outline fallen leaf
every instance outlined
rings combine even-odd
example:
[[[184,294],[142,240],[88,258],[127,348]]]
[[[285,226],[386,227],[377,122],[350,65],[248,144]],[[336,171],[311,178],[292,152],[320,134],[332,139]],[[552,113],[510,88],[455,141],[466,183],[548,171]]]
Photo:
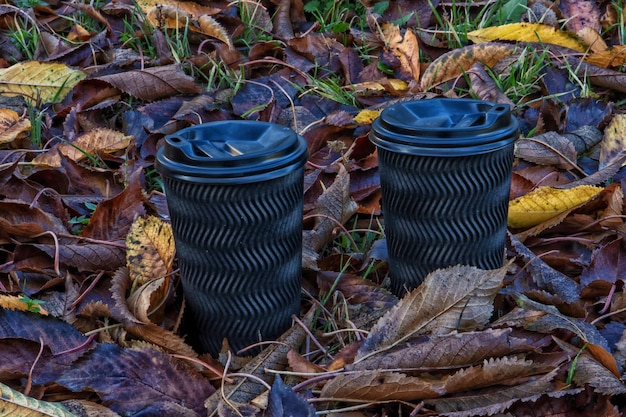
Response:
[[[9,109],[4,109],[0,108],[0,145],[5,144],[9,144],[15,141],[16,139],[25,137],[27,133],[31,130],[31,124],[29,119],[19,116],[17,112]]]
[[[568,189],[558,189],[550,187],[539,187],[527,194],[514,200],[509,203],[508,226],[515,228],[521,228],[534,226],[550,219],[565,211],[575,207],[588,201],[599,193],[603,187],[598,187],[586,185],[582,185]]]
[[[63,417],[77,417],[69,411],[63,405],[36,399],[25,395],[1,383],[0,384],[0,410],[4,416],[23,417],[44,417],[48,416]]]
[[[381,370],[377,369],[369,371],[358,371],[339,374],[324,385],[320,397],[330,399],[336,398],[371,402],[395,400],[411,401],[432,398],[436,398],[446,392],[438,380],[429,378],[411,377],[399,372]]]
[[[171,224],[165,222],[153,216],[139,217],[132,224],[126,237],[127,259],[127,266],[129,270],[131,281],[140,286],[154,279],[165,278],[171,273],[174,259],[175,247]]]
[[[382,25],[382,40],[392,53],[399,59],[401,71],[407,79],[419,80],[421,70],[419,60],[419,45],[415,35],[409,28],[402,34],[398,25],[388,23]]]
[[[106,75],[94,78],[106,82],[126,93],[142,100],[151,101],[179,94],[197,94],[201,92],[200,87],[195,83],[194,79],[183,72],[179,65],[175,64],[149,68],[141,70],[132,70],[110,75]]]
[[[600,158],[599,170],[611,164],[616,159],[622,157],[622,153],[626,148],[626,115],[622,114],[616,114],[604,131],[604,137],[601,143]]]
[[[6,69],[0,69],[0,94],[8,96],[22,95],[30,104],[60,102],[70,92],[79,81],[85,78],[86,74],[79,70],[74,70],[63,64],[57,63],[41,63],[37,61],[30,61],[16,64]]]
[[[475,45],[471,45],[456,49],[442,55],[430,64],[424,72],[420,83],[422,91],[426,91],[435,86],[446,81],[451,80],[470,70],[475,63],[479,62],[489,67],[491,67],[503,58],[512,54],[516,48],[513,45],[502,43],[491,42]]]
[[[449,333],[453,331],[470,331],[482,327],[488,322],[493,310],[493,300],[501,285],[508,266],[496,270],[486,271],[474,267],[464,266],[456,266],[437,270],[429,274],[421,285],[401,299],[399,303],[385,314],[371,330],[358,353],[357,361],[389,349],[411,337],[428,332],[438,335]]]
[[[133,138],[132,136],[126,136],[122,132],[110,129],[102,128],[98,128],[87,132],[79,136],[72,142],[62,142],[47,152],[39,155],[31,161],[35,165],[54,167],[61,167],[61,158],[58,152],[62,153],[66,157],[74,161],[80,161],[92,155],[96,155],[99,153],[113,153],[127,148],[130,144]]]
[[[469,39],[478,44],[483,42],[498,41],[539,42],[557,45],[572,49],[581,52],[587,51],[588,46],[573,33],[559,30],[551,26],[538,23],[513,23],[505,25],[496,26],[475,30],[467,34]]]

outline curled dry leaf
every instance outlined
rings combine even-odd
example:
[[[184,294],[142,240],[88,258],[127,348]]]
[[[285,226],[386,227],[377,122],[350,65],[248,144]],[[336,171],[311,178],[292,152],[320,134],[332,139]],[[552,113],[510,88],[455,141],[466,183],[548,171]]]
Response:
[[[456,266],[435,271],[429,274],[421,285],[406,296],[394,307],[385,314],[372,329],[358,353],[357,361],[393,347],[413,336],[429,332],[438,335],[445,334],[455,331],[471,331],[482,327],[488,322],[493,310],[493,299],[500,288],[509,265],[499,269],[488,271],[468,266]]]
[[[131,143],[134,137],[124,135],[122,132],[105,128],[99,128],[84,133],[71,143],[63,142],[55,146],[45,153],[39,155],[32,160],[33,165],[52,167],[61,167],[61,158],[59,153],[74,161],[79,161],[84,159],[91,155],[95,155],[99,153],[113,153],[126,149]]]
[[[395,56],[399,59],[401,71],[406,78],[418,81],[420,76],[419,49],[417,38],[413,32],[409,29],[402,34],[398,25],[389,23],[382,26],[382,35],[384,43]]]
[[[475,45],[471,45],[461,48],[453,50],[441,56],[431,63],[424,73],[420,82],[422,91],[426,91],[438,84],[451,80],[470,70],[475,63],[479,62],[489,67],[493,66],[501,59],[513,53],[515,49],[515,45],[493,42]]]
[[[29,132],[31,128],[31,124],[29,119],[19,116],[18,113],[12,110],[0,108],[0,145],[7,144],[14,142],[16,139],[25,137],[27,132]]]
[[[226,44],[231,48],[233,48],[233,43],[231,37],[221,24],[216,20],[210,16],[204,15],[199,17],[197,21],[198,25],[198,29],[193,30],[217,39]]]

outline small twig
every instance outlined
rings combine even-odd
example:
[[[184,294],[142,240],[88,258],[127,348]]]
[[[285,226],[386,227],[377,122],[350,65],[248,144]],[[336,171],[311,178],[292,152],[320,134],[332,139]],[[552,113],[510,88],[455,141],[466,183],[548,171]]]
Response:
[[[318,348],[323,352],[325,356],[327,356],[331,359],[333,359],[332,355],[328,354],[328,352],[315,336],[313,335],[307,327],[299,318],[294,315],[292,318],[305,332]]]
[[[78,346],[55,354],[52,356],[59,356],[65,354],[72,353],[82,349],[87,346],[95,339],[96,335],[97,334],[93,333],[88,336],[87,340]]]
[[[58,235],[59,237],[76,239],[77,240],[84,240],[85,242],[110,246],[117,247],[122,249],[126,249],[126,245],[124,243],[120,243],[95,239],[90,238],[86,237],[73,235],[69,234],[59,233]]]
[[[40,335],[39,339],[40,343],[40,348],[38,354],[35,359],[29,371],[27,380],[26,385],[24,391],[24,395],[28,396],[32,387],[32,374],[37,363],[41,357],[42,353],[43,353],[44,345],[43,339]]]
[[[232,359],[232,355],[230,351],[228,351],[227,356],[227,361],[225,365],[224,373],[222,379],[220,389],[220,393],[224,402],[230,407],[234,410],[234,411],[239,417],[243,417],[243,416],[235,406],[230,401],[227,397],[225,391],[224,387],[225,385],[224,383],[226,379],[226,374],[229,367]]]
[[[55,274],[56,273],[58,277],[61,277],[60,264],[60,255],[59,242],[57,236],[54,232],[50,231],[46,231],[32,237],[39,237],[44,235],[48,235],[52,236],[53,239],[55,244],[54,263]]]
[[[608,313],[601,316],[595,319],[590,323],[593,325],[611,316],[625,312],[626,312],[626,307]]]
[[[190,357],[182,355],[176,354],[171,354],[171,356],[176,358],[190,361],[206,368],[224,381],[229,383],[233,383],[233,380],[229,378],[223,373],[213,366],[197,358]]]
[[[100,272],[93,281],[84,292],[80,295],[70,304],[70,309],[74,309],[95,286],[104,274],[104,271],[100,271]]]
[[[261,384],[266,388],[271,391],[271,387],[267,382],[260,378],[256,376],[251,374],[241,373],[231,373],[226,376],[228,377],[242,377],[253,380]]]
[[[37,193],[33,199],[33,200],[29,206],[29,209],[33,209],[35,206],[35,205],[42,194],[46,191],[51,191],[56,194],[59,195],[57,191],[53,189],[48,187],[44,187]]]
[[[537,255],[534,257],[523,266],[508,282],[512,282],[526,269],[535,261],[546,255],[554,253],[558,253],[561,251],[557,250],[551,250],[539,255]]]
[[[361,249],[358,246],[345,226],[338,220],[330,216],[321,213],[309,214],[311,215],[304,216],[303,220],[305,221],[315,217],[319,217],[324,218],[333,222],[344,232],[350,241],[354,248],[358,253],[362,253]]]

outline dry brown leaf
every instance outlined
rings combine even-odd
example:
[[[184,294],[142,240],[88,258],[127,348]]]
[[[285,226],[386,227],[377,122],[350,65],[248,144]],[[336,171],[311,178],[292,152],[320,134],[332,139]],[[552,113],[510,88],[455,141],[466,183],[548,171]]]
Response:
[[[31,128],[31,124],[29,119],[21,117],[14,110],[0,108],[0,145],[14,142],[16,139],[25,137],[27,132],[29,132]]]
[[[316,207],[314,211],[315,225],[312,230],[305,230],[303,240],[303,265],[308,268],[313,269],[317,269],[316,262],[318,256],[318,252],[332,239],[334,231],[338,223],[343,224],[352,217],[358,208],[358,204],[353,201],[350,196],[350,175],[342,164],[338,164],[338,173],[332,185],[326,189],[316,202]]]
[[[10,96],[21,95],[34,106],[39,102],[47,103],[60,101],[73,89],[76,84],[86,76],[84,72],[72,69],[65,65],[60,63],[41,63],[37,61],[30,61],[16,64],[6,69],[0,69],[0,94]]]
[[[296,324],[289,329],[279,338],[277,342],[272,344],[255,357],[238,372],[250,375],[254,378],[242,377],[237,378],[233,385],[222,381],[224,385],[221,390],[219,389],[204,402],[207,409],[207,415],[211,415],[224,402],[232,403],[247,404],[266,390],[265,386],[258,383],[257,379],[259,378],[271,385],[274,379],[274,374],[265,372],[266,368],[278,371],[284,370],[287,365],[287,356],[290,350],[300,345],[305,338],[306,332],[300,325]],[[301,322],[309,329],[312,322],[315,308],[311,308],[307,314],[301,318]]]
[[[190,1],[164,0],[137,0],[137,4],[146,15],[154,14],[158,8],[166,9],[166,14],[170,13],[172,8],[182,16],[188,16],[192,19],[196,19],[200,16],[205,15],[213,15],[218,13],[222,10],[219,8],[204,6],[196,2]],[[158,21],[154,20],[153,24],[158,25]]]
[[[493,310],[493,300],[500,287],[509,265],[499,269],[488,271],[468,266],[456,266],[435,271],[429,274],[421,285],[406,296],[380,319],[370,332],[357,355],[357,361],[393,347],[411,337],[429,331],[436,335],[446,334],[455,331],[471,331],[482,327],[488,322]]]
[[[287,355],[289,366],[291,370],[297,373],[304,374],[313,374],[326,372],[323,368],[311,362],[298,353],[295,349],[290,349]]]
[[[556,374],[556,370],[536,379],[532,379],[527,382],[511,387],[500,387],[499,389],[488,392],[471,392],[463,396],[456,396],[448,398],[439,398],[426,401],[427,405],[434,408],[439,415],[449,417],[458,417],[489,416],[504,412],[512,405],[519,401],[526,402],[535,401],[541,396],[548,392],[553,392],[557,391],[552,382]]]
[[[515,45],[493,42],[475,45],[471,45],[461,48],[455,49],[441,56],[431,63],[424,73],[421,80],[421,87],[422,91],[426,91],[435,86],[446,81],[451,80],[470,70],[475,63],[479,62],[489,67],[493,66],[501,59],[513,53],[515,49]]]
[[[513,335],[511,327],[502,329],[488,329],[480,331],[457,333],[441,336],[424,336],[401,345],[383,355],[376,355],[358,363],[352,368],[356,370],[373,369],[394,369],[411,368],[416,369],[423,368],[427,371],[431,368],[466,366],[480,362],[492,357],[499,357],[524,352],[532,351],[534,348],[528,344],[527,340]]]
[[[615,159],[620,158],[622,153],[626,148],[626,115],[622,114],[616,114],[606,128],[604,134],[604,138],[601,143],[600,160],[599,170],[611,164]]]
[[[541,135],[531,138],[521,138],[515,142],[515,155],[520,158],[541,165],[554,165],[561,168],[567,169],[571,169],[576,166],[577,153],[573,143],[565,137],[552,130]]]
[[[144,341],[161,347],[170,353],[178,354],[187,357],[194,358],[198,356],[194,349],[185,342],[184,339],[165,329],[155,324],[150,323],[143,325],[130,325],[124,326],[128,333]]]
[[[382,39],[388,49],[399,59],[401,71],[407,79],[419,80],[421,70],[419,60],[419,45],[415,34],[409,29],[402,34],[399,27],[394,24],[388,23],[382,25]]]
[[[439,380],[427,378],[411,377],[401,373],[376,369],[369,371],[358,371],[340,374],[326,383],[321,392],[320,397],[328,399],[348,399],[354,401],[373,401],[400,400],[411,401],[432,398],[436,398],[445,393]]]
[[[541,364],[536,364],[532,361],[514,357],[505,357],[486,360],[480,365],[463,369],[451,375],[445,380],[444,387],[447,394],[474,390],[495,385],[505,385],[512,380],[520,379],[540,374],[544,374],[555,369],[553,366],[548,366]]]
[[[602,28],[600,24],[600,19],[601,11],[595,0],[562,0],[559,4],[559,8],[562,12],[566,20],[566,25],[569,31],[576,33],[586,28],[588,28],[596,32],[600,32]]]
[[[470,79],[471,89],[476,95],[478,99],[497,103],[508,104],[512,109],[515,108],[515,104],[501,91],[495,81],[487,72],[482,63],[475,63],[468,72],[469,77]]]
[[[610,48],[595,52],[586,56],[584,61],[589,64],[604,68],[613,67],[618,67],[626,64],[626,46],[621,45],[617,45]]]
[[[165,304],[164,302],[169,292],[169,277],[160,277],[146,282],[134,290],[127,299],[127,304],[129,309],[137,319],[145,323],[152,323],[160,324],[162,318],[161,314]]]
[[[79,161],[86,158],[89,155],[95,155],[99,153],[114,153],[127,148],[133,140],[133,136],[126,136],[120,131],[104,128],[98,128],[84,133],[71,143],[63,142],[52,148],[48,152],[39,155],[33,159],[31,163],[35,165],[51,167],[61,167],[61,158],[58,153],[59,152],[68,158],[74,161]]]
[[[221,24],[209,15],[201,15],[197,21],[199,30],[194,28],[194,30],[211,37],[217,39],[226,44],[231,48],[233,48],[233,45],[231,37]]]
[[[139,70],[132,70],[110,75],[96,77],[94,78],[108,83],[112,85],[123,92],[142,100],[151,101],[179,94],[199,94],[201,90],[192,77],[185,74],[181,69],[179,65],[173,64]]]
[[[589,46],[590,50],[594,53],[600,53],[607,50],[608,48],[606,43],[599,32],[595,29],[591,27],[584,27],[578,31],[577,30],[577,34],[582,41]]]

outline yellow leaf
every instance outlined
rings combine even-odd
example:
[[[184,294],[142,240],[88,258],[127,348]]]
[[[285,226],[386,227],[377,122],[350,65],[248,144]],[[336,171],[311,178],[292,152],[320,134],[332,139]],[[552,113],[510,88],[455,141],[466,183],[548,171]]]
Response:
[[[26,132],[30,131],[31,125],[29,120],[25,118],[21,118],[15,111],[8,109],[0,109],[0,144],[10,143],[19,138],[25,135]]]
[[[35,302],[28,303],[28,299],[23,297],[19,297],[7,295],[0,295],[0,308],[36,313],[46,316],[49,314],[42,306]]]
[[[505,41],[534,42],[538,42],[558,45],[582,52],[587,51],[588,47],[577,35],[572,33],[555,29],[551,26],[537,23],[515,23],[475,30],[468,33],[468,38],[475,43],[479,43],[498,40]]]
[[[406,81],[398,79],[387,79],[380,82],[374,81],[367,81],[351,85],[346,87],[355,94],[370,96],[368,95],[374,95],[378,93],[383,93],[387,91],[386,85],[388,84],[393,90],[398,91],[404,91],[408,89],[408,84]]]
[[[57,151],[74,161],[79,161],[87,157],[87,155],[93,155],[99,153],[113,153],[127,148],[130,144],[133,138],[132,136],[127,136],[120,132],[115,130],[103,128],[99,128],[90,131],[80,136],[73,143],[62,143],[54,147],[49,151],[36,157],[32,160],[32,164],[54,167],[61,167],[60,157]]]
[[[354,117],[354,121],[358,124],[371,124],[380,114],[380,110],[362,110]]]
[[[58,102],[62,100],[81,79],[85,78],[86,74],[81,71],[72,69],[63,64],[57,63],[40,63],[36,61],[31,61],[17,64],[5,69],[0,69],[0,94],[10,96],[22,95],[26,100],[35,105],[39,102],[45,103]]]
[[[513,228],[521,228],[535,226],[556,216],[566,211],[588,201],[599,193],[604,188],[594,186],[582,185],[569,189],[559,189],[548,187],[540,187],[523,196],[511,201],[509,204],[508,225]]]
[[[593,53],[585,57],[584,61],[590,64],[605,68],[610,67],[618,67],[626,64],[626,46],[621,45],[615,46],[599,52]]]
[[[137,285],[142,285],[149,281],[167,276],[171,273],[175,250],[174,242],[171,225],[153,216],[146,217],[138,217],[133,224],[126,238],[127,254],[127,264],[131,279]]]

